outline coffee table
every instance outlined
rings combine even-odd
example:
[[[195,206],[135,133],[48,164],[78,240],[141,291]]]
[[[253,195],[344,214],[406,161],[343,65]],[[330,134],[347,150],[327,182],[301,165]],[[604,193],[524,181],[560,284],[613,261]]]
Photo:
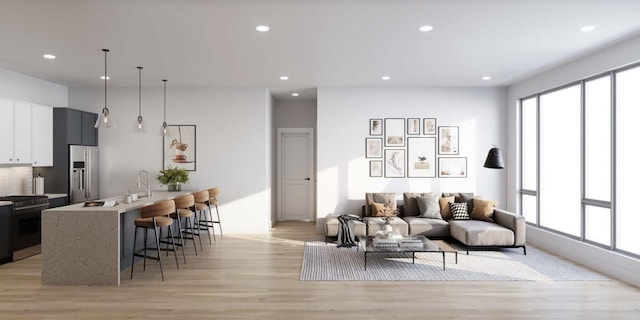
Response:
[[[368,254],[378,254],[401,253],[412,253],[412,263],[415,264],[415,253],[442,253],[443,271],[445,270],[446,266],[445,253],[455,253],[455,262],[457,265],[458,257],[458,251],[445,242],[438,240],[431,240],[421,235],[415,235],[402,238],[397,240],[398,242],[403,239],[410,239],[422,242],[422,246],[417,245],[414,247],[388,246],[380,247],[374,246],[374,240],[376,237],[369,236],[363,237],[359,237],[359,248],[362,248],[364,252],[364,268],[366,271],[367,265],[367,260]]]

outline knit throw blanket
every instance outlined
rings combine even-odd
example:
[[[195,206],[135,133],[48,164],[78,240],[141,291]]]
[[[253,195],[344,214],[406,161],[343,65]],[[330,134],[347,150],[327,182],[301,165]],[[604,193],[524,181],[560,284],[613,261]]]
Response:
[[[366,223],[368,222],[361,217],[354,215],[347,214],[343,214],[338,217],[339,222],[339,226],[337,240],[337,247],[352,247],[357,245],[356,240],[356,236],[354,230],[354,221],[360,221]]]

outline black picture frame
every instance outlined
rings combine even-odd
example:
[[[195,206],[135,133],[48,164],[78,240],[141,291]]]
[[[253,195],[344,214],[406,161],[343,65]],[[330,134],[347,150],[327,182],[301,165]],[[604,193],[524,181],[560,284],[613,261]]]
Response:
[[[405,147],[405,127],[406,123],[404,118],[385,118],[384,125],[384,143],[385,147]]]
[[[426,135],[436,135],[437,133],[437,119],[435,118],[423,118],[423,134]]]
[[[407,135],[420,135],[421,131],[420,118],[407,118],[407,125],[406,123],[407,131]]]
[[[196,145],[196,125],[167,125],[171,136],[164,136],[162,141],[163,159],[163,170],[168,168],[170,166],[184,169],[188,171],[196,171]]]
[[[370,119],[369,124],[369,135],[374,136],[382,136],[383,134],[383,120],[380,118],[376,118],[374,119]]]
[[[369,163],[369,177],[382,177],[383,175],[383,161],[381,160],[371,160]]]
[[[459,126],[439,126],[438,129],[438,154],[443,155],[459,155]]]
[[[365,157],[368,158],[382,158],[383,147],[382,143],[382,139],[381,137],[379,138],[365,138]]]
[[[441,178],[467,178],[467,157],[438,157],[438,176]]]

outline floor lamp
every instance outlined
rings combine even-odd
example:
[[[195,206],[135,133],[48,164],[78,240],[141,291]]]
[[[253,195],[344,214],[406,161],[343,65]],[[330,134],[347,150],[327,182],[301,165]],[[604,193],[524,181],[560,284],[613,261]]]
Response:
[[[506,180],[507,182],[505,187],[506,189],[506,210],[509,210],[509,171],[508,164],[509,158],[508,151],[502,148],[497,147],[495,146],[489,150],[487,157],[484,164],[484,168],[501,169],[506,169]],[[506,163],[505,160],[505,156],[501,153],[504,152],[506,156]]]

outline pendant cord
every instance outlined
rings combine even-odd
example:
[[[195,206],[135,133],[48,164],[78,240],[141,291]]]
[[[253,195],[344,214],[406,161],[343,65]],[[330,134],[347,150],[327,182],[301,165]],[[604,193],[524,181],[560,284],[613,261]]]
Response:
[[[104,79],[105,95],[105,99],[104,108],[107,108],[107,77],[108,79],[107,72],[107,53],[110,51],[107,49],[103,49],[103,50],[105,54],[105,64]]]
[[[142,67],[138,67],[139,71],[139,117],[141,117],[141,70],[144,68]]]
[[[167,80],[162,80],[164,83],[164,121],[166,124],[166,84]]]

